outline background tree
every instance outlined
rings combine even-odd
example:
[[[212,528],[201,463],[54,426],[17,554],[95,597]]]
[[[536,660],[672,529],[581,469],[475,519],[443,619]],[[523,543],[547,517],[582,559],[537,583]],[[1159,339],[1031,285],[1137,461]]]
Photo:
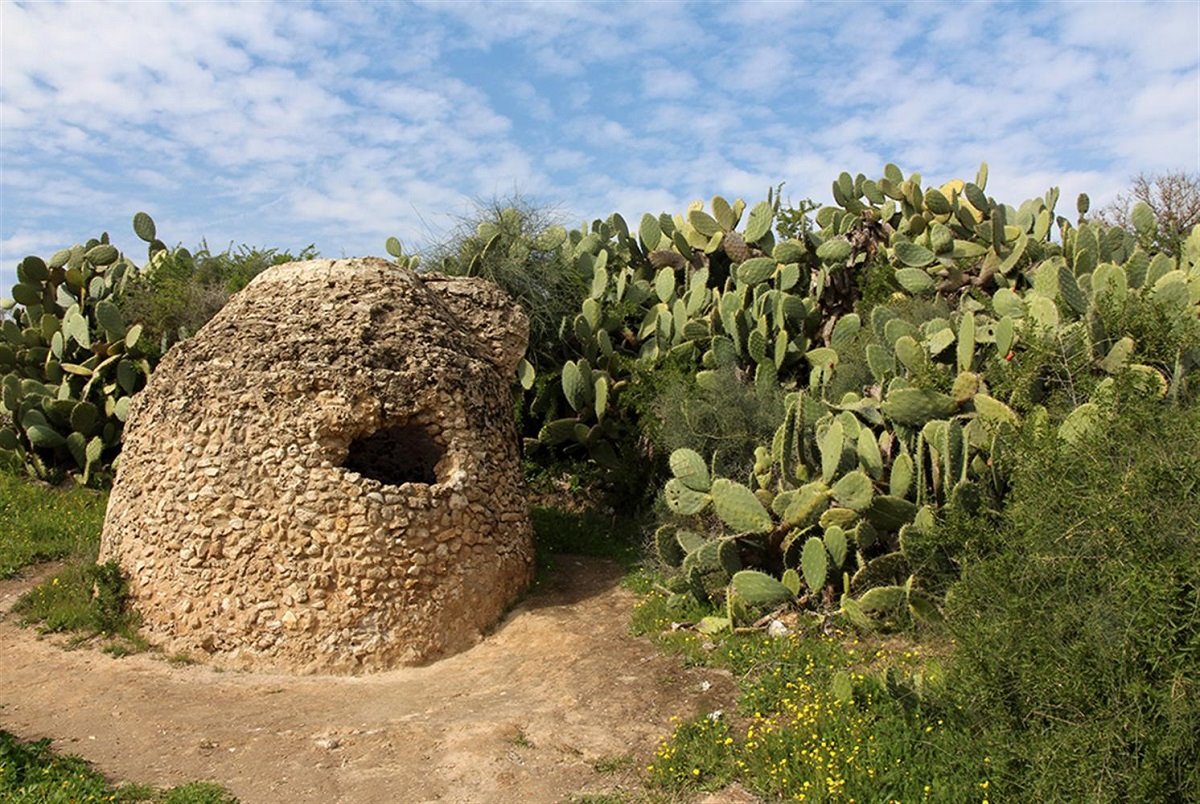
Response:
[[[1133,207],[1139,202],[1147,203],[1157,219],[1158,228],[1154,241],[1157,247],[1170,255],[1178,256],[1182,242],[1193,227],[1200,223],[1200,173],[1179,171],[1156,174],[1140,173],[1133,178],[1131,187],[1117,196],[1098,216],[1106,224],[1120,226],[1132,231],[1134,227],[1131,216]]]

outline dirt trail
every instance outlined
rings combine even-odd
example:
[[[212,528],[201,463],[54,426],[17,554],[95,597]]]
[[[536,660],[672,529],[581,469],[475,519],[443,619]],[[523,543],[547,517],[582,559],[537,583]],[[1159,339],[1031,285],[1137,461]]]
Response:
[[[561,557],[557,571],[544,587],[515,608],[495,632],[471,650],[432,665],[362,677],[292,676],[223,672],[201,665],[174,667],[152,653],[117,659],[87,648],[68,652],[3,616],[18,591],[33,581],[0,581],[0,727],[25,738],[52,736],[56,749],[81,755],[114,778],[168,786],[199,779],[223,783],[246,804],[285,802],[404,802],[560,802],[577,793],[629,789],[673,717],[727,707],[733,699],[731,679],[716,670],[687,669],[626,632],[634,596],[617,585],[622,573],[617,565],[591,558]]]

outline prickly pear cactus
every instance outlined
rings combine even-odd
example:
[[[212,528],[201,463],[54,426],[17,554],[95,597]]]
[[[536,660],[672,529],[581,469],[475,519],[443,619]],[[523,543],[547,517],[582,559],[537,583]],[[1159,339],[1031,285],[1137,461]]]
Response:
[[[0,448],[18,453],[29,470],[39,478],[54,479],[65,473],[78,473],[86,484],[107,475],[119,450],[123,426],[132,395],[142,388],[152,368],[139,347],[142,326],[124,321],[116,302],[136,265],[121,256],[106,235],[55,253],[48,261],[32,255],[18,264],[18,281],[3,304],[13,315],[0,325],[0,370],[3,374],[0,402]],[[166,248],[156,239],[153,221],[143,212],[134,217],[134,231],[150,245],[151,259]]]

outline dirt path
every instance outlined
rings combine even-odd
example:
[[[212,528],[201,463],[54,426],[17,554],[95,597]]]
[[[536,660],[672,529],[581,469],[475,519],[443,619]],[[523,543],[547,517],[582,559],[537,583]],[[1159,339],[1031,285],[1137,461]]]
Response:
[[[485,802],[560,802],[574,794],[636,788],[637,771],[670,728],[669,718],[729,707],[733,699],[731,679],[713,670],[687,669],[626,632],[634,595],[618,587],[619,567],[591,558],[562,557],[551,581],[514,610],[491,636],[469,651],[429,666],[357,678],[223,673],[204,666],[173,667],[153,653],[115,659],[91,649],[65,651],[3,615],[28,580],[0,582],[0,727],[25,738],[51,736],[59,750],[82,755],[111,777],[166,786],[201,779],[223,783],[246,804],[321,802]]]

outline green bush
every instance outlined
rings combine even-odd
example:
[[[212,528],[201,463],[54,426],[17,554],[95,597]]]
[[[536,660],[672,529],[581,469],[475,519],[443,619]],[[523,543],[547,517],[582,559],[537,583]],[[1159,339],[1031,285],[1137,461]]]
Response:
[[[755,446],[769,443],[784,414],[784,389],[775,383],[759,386],[735,366],[725,366],[717,370],[716,381],[706,388],[696,384],[694,374],[677,373],[664,383],[652,402],[652,415],[645,418],[645,430],[661,455],[668,456],[677,449],[689,448],[711,458],[713,471],[720,476],[748,477],[753,469]]]
[[[1120,298],[1102,295],[1088,320],[1046,331],[1032,330],[1024,333],[1018,350],[1011,360],[995,359],[988,362],[986,372],[994,396],[1008,400],[1015,409],[1024,413],[1036,404],[1047,408],[1053,420],[1060,420],[1081,404],[1090,400],[1105,376],[1096,366],[1118,339],[1128,337],[1135,345],[1136,362],[1155,368],[1176,387],[1174,395],[1186,399],[1194,396],[1190,374],[1177,361],[1195,365],[1200,357],[1200,320],[1154,298],[1131,294]]]
[[[977,719],[979,730],[1002,735],[1010,753],[1006,789],[1030,800],[1196,800],[1200,795],[1200,584],[1200,406],[1180,408],[1131,396],[1121,398],[1119,414],[1075,446],[1067,446],[1054,432],[1030,428],[1016,455],[1013,485],[991,553],[968,565],[947,599],[957,643],[952,686],[961,709]]]
[[[1156,367],[1167,377],[1174,376],[1177,361],[1186,355],[1192,365],[1200,364],[1200,317],[1186,313],[1153,297],[1129,295],[1125,299],[1102,297],[1098,307],[1099,325],[1111,341],[1122,336],[1130,336],[1136,345],[1139,362]],[[1184,388],[1190,395],[1195,396],[1195,389]]]
[[[530,319],[530,345],[527,359],[540,370],[559,366],[567,357],[559,334],[563,321],[577,313],[585,292],[584,279],[564,245],[567,240],[566,230],[556,222],[554,211],[530,203],[518,195],[485,203],[477,203],[474,212],[462,221],[444,242],[434,246],[422,264],[436,271],[456,276],[475,276],[489,279],[507,292],[524,310]]]

